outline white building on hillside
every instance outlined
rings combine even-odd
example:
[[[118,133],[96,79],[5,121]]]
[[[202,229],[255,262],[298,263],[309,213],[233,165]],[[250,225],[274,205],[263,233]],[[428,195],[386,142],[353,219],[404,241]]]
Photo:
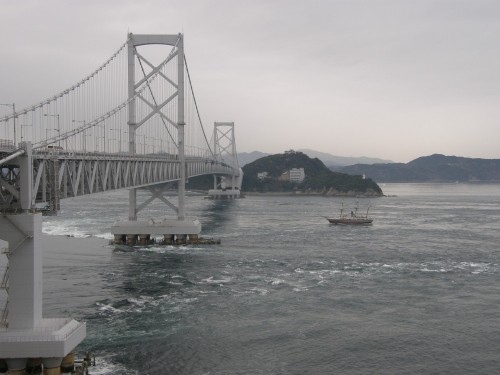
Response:
[[[305,175],[304,168],[294,168],[289,171],[289,178],[290,182],[300,183],[305,179]]]
[[[258,179],[263,180],[269,177],[268,174],[268,172],[259,172],[257,175]]]

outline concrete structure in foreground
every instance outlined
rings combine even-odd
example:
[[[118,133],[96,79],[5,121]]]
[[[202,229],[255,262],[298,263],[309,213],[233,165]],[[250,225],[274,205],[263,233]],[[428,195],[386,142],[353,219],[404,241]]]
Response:
[[[43,318],[42,258],[41,240],[42,230],[42,214],[26,212],[17,214],[5,214],[0,217],[0,238],[8,243],[7,254],[9,263],[3,280],[8,280],[8,301],[2,313],[2,327],[0,331],[0,359],[6,362],[10,373],[19,373],[26,368],[29,359],[42,359],[45,373],[59,374],[62,361],[67,356],[71,355],[76,346],[82,342],[86,335],[86,325],[69,318]]]
[[[28,363],[41,360],[45,374],[59,375],[63,361],[67,363],[68,358],[73,358],[73,351],[86,337],[86,325],[69,318],[43,318],[43,297],[42,240],[42,214],[35,212],[33,205],[32,149],[30,144],[24,143],[24,153],[17,153],[8,161],[18,172],[20,191],[16,198],[19,207],[15,210],[5,210],[0,217],[0,239],[7,242],[5,251],[8,262],[1,279],[0,287],[7,292],[7,297],[0,316],[0,364],[8,367],[9,374],[22,374]]]
[[[47,318],[41,320],[37,326],[30,329],[12,329],[0,332],[0,357],[7,360],[15,360],[33,358],[44,358],[52,360],[59,359],[59,366],[63,357],[67,355],[85,338],[86,330],[86,324],[67,318]]]

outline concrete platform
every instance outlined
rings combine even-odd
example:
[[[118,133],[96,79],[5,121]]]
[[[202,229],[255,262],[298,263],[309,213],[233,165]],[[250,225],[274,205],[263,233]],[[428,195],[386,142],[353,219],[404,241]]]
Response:
[[[210,189],[208,192],[208,196],[209,198],[218,199],[235,199],[240,197],[240,190],[238,189]]]
[[[0,358],[6,359],[9,358],[63,358],[77,346],[86,337],[86,324],[67,318],[54,318],[50,319],[42,319],[40,325],[31,329],[16,329],[0,330]]]
[[[199,236],[201,232],[201,224],[197,218],[187,218],[183,220],[171,219],[166,219],[156,223],[153,219],[146,221],[137,221],[117,222],[111,228],[111,232],[114,236],[113,244],[124,244],[132,246],[138,245],[148,245],[155,242],[154,237],[163,236],[163,243],[180,244],[193,243],[198,242]]]
[[[126,235],[130,234],[139,235],[184,235],[197,234],[201,233],[201,222],[196,218],[186,218],[185,220],[167,219],[157,222],[152,219],[145,221],[138,221],[116,222],[111,228],[111,234]]]

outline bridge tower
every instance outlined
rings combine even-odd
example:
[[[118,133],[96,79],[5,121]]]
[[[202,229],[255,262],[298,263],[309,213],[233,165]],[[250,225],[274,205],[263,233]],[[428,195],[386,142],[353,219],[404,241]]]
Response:
[[[213,143],[214,153],[217,160],[223,163],[228,164],[233,168],[233,172],[231,176],[223,175],[214,175],[214,187],[208,191],[209,197],[215,199],[234,199],[239,197],[243,178],[243,172],[239,166],[237,157],[234,128],[234,122],[215,122],[214,124]]]
[[[86,325],[69,318],[44,318],[42,302],[43,297],[42,276],[42,214],[36,212],[32,192],[33,181],[32,174],[32,153],[31,144],[22,142],[20,146],[22,150],[0,161],[4,170],[12,169],[17,171],[12,174],[14,185],[20,186],[20,190],[14,193],[16,203],[9,209],[3,209],[0,218],[0,239],[7,242],[6,252],[8,264],[2,279],[2,286],[8,290],[7,302],[2,313],[2,319],[0,323],[0,359],[5,361],[11,374],[22,374],[29,360],[42,359],[45,373],[59,374],[62,361],[72,357],[72,351],[82,342],[86,335]]]
[[[136,153],[136,131],[146,120],[154,115],[166,117],[161,111],[161,106],[152,106],[150,113],[146,115],[142,121],[137,121],[136,114],[136,100],[137,89],[143,85],[145,80],[136,81],[135,72],[135,60],[137,53],[136,47],[147,45],[166,45],[176,47],[177,67],[177,83],[172,82],[168,77],[164,77],[167,82],[175,86],[175,91],[172,97],[177,97],[177,121],[167,120],[177,128],[177,144],[179,169],[178,194],[178,203],[177,207],[166,199],[163,195],[163,191],[166,185],[161,186],[157,185],[145,188],[151,193],[151,198],[141,205],[137,205],[137,188],[129,189],[129,210],[128,221],[115,223],[110,230],[114,234],[116,243],[125,242],[129,244],[147,244],[152,236],[164,235],[166,241],[175,241],[182,243],[188,238],[196,241],[201,230],[201,224],[197,218],[185,218],[185,200],[186,166],[184,136],[185,119],[184,60],[184,40],[182,34],[172,35],[139,35],[130,33],[128,41],[128,74],[129,118],[128,122],[129,130],[129,153]],[[177,212],[177,219],[165,219],[160,222],[137,220],[137,213],[154,199],[159,199]],[[160,66],[155,66],[143,56],[139,58],[156,71]]]

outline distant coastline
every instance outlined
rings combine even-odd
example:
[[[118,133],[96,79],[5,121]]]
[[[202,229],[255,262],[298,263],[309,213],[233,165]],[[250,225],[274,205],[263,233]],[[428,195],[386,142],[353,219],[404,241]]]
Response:
[[[355,174],[363,174],[372,179],[378,183],[406,183],[427,182],[431,183],[462,182],[491,182],[500,181],[500,159],[484,159],[449,156],[439,154],[435,154],[430,156],[421,157],[405,164],[401,163],[379,164],[358,164],[337,169],[342,173]]]
[[[309,192],[290,192],[292,191],[284,192],[263,192],[249,191],[251,192],[242,191],[243,198],[245,196],[290,196],[303,197],[308,196],[327,197],[336,198],[340,197],[353,198],[376,198],[385,196],[386,195],[374,194],[365,194],[355,193],[351,194],[347,193],[340,194],[329,194]]]
[[[407,163],[397,163],[380,159],[366,157],[352,158],[341,157],[312,150],[298,150],[313,158],[319,158],[329,170],[350,175],[363,175],[378,183],[408,183],[427,182],[431,183],[464,182],[500,182],[500,159],[489,159],[473,158],[436,154],[420,157]],[[250,153],[239,154],[240,165],[245,165],[270,155],[257,151]]]

